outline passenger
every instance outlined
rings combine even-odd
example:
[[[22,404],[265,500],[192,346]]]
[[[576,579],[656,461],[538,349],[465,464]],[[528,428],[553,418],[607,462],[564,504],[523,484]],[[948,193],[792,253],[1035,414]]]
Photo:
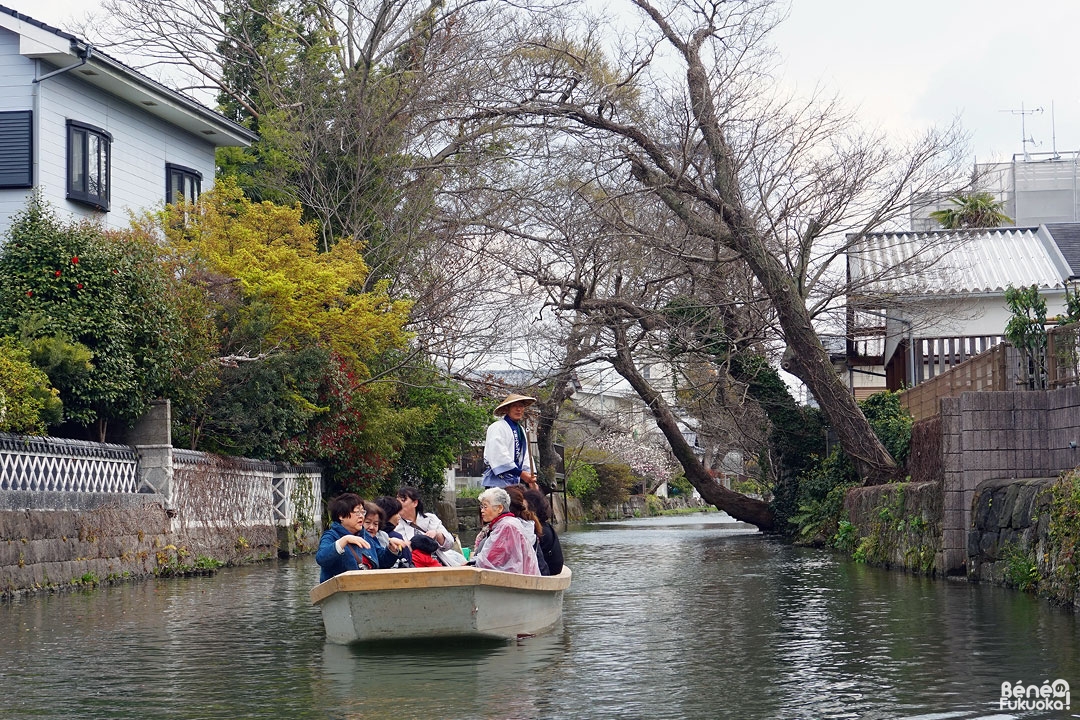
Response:
[[[362,498],[352,493],[345,493],[329,501],[328,511],[334,522],[322,535],[315,559],[321,569],[320,582],[324,582],[332,577],[347,571],[371,568],[392,567],[405,543],[399,539],[392,539],[384,549],[363,527],[366,512]]]
[[[538,490],[526,490],[525,495],[526,502],[541,524],[543,531],[539,539],[539,543],[551,575],[557,575],[561,573],[564,564],[564,560],[560,541],[550,520],[551,515],[550,508],[547,498]]]
[[[510,511],[522,524],[524,531],[533,538],[532,545],[541,575],[550,575],[549,569],[539,543],[539,534],[543,532],[542,526],[535,515],[529,508],[524,495],[527,485],[513,485],[505,488],[510,498]]]
[[[478,538],[478,542],[469,562],[479,568],[533,575],[540,575],[535,553],[532,548],[534,533],[527,533],[524,524],[509,511],[511,500],[505,489],[499,488],[488,488],[479,497],[481,516],[486,524]]]
[[[434,513],[425,513],[419,491],[415,487],[403,486],[398,490],[397,499],[401,504],[400,519],[396,526],[396,530],[406,542],[410,541],[416,532],[424,534],[435,540],[441,550],[451,550],[454,546],[454,535],[446,529],[440,519]]]
[[[364,530],[375,539],[380,546],[384,548],[389,547],[391,537],[382,528],[386,523],[384,517],[385,513],[381,507],[374,502],[364,502],[366,514],[363,524]],[[405,568],[414,567],[411,551],[409,547],[403,546],[392,568]],[[402,540],[395,531],[393,536],[398,540]],[[387,569],[384,565],[379,569]]]
[[[389,535],[381,528],[384,524],[384,512],[380,506],[374,502],[366,501],[364,504],[366,515],[363,524],[364,529],[379,542],[382,547],[388,547],[389,543]]]
[[[493,410],[498,419],[489,425],[486,434],[484,453],[485,468],[482,480],[483,487],[504,487],[521,482],[535,488],[537,481],[532,468],[527,437],[523,425],[526,408],[537,401],[533,397],[511,393]]]
[[[386,533],[390,537],[394,537],[405,540],[395,529],[400,520],[400,515],[402,507],[401,503],[394,497],[386,496],[381,496],[374,501],[382,510],[382,523],[380,530]]]

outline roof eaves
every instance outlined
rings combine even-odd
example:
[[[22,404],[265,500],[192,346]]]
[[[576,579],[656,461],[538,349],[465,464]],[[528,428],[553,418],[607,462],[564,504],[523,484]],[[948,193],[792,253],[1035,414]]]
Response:
[[[208,108],[196,100],[158,82],[97,49],[93,49],[87,63],[115,77],[122,83],[139,88],[144,92],[168,104],[181,113],[194,116],[211,127],[217,132],[243,145],[248,145],[259,139],[256,133]],[[84,57],[91,44],[73,35],[0,4],[0,26],[5,26],[22,36],[27,30],[22,24],[65,41],[68,45],[62,50],[74,57]],[[41,52],[31,52],[30,55],[50,56],[53,61],[61,50],[55,43],[48,43],[47,53],[43,47]],[[41,33],[34,33],[38,42],[45,40]],[[15,22],[3,22],[3,15],[13,18]]]

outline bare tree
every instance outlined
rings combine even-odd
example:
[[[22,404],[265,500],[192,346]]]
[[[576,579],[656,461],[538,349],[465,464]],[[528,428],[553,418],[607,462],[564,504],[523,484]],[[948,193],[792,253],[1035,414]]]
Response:
[[[773,311],[785,348],[783,365],[810,388],[865,483],[884,482],[894,475],[896,467],[832,366],[814,326],[838,309],[838,300],[852,290],[840,266],[846,248],[864,234],[904,217],[909,195],[944,188],[959,180],[962,144],[955,128],[931,132],[900,147],[875,134],[865,132],[834,103],[816,99],[801,104],[779,95],[768,81],[769,59],[763,39],[781,16],[770,0],[735,0],[702,4],[676,0],[662,5],[646,0],[630,0],[645,20],[642,27],[619,36],[616,61],[612,61],[598,25],[582,22],[544,30],[523,39],[518,75],[473,115],[479,121],[511,117],[575,143],[592,144],[608,175],[623,173],[664,203],[694,243],[671,244],[666,251],[707,272],[738,260],[748,268]],[[879,275],[914,271],[910,265],[880,269]]]

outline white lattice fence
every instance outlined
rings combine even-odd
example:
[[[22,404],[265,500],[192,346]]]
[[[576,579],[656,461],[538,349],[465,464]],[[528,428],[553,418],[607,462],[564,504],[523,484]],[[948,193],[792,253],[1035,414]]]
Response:
[[[44,491],[98,493],[139,493],[138,462],[134,447],[55,438],[23,436],[0,433],[0,491]]]
[[[289,526],[301,515],[318,517],[321,489],[321,471],[316,465],[299,467],[263,461],[219,457],[187,450],[173,450],[173,501],[181,516],[189,527],[227,525],[247,526],[258,525]]]

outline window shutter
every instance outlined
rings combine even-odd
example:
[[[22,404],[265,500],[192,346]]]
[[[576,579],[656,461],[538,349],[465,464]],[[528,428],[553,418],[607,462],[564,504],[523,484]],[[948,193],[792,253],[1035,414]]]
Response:
[[[0,188],[29,188],[33,185],[32,170],[32,111],[0,112]]]

